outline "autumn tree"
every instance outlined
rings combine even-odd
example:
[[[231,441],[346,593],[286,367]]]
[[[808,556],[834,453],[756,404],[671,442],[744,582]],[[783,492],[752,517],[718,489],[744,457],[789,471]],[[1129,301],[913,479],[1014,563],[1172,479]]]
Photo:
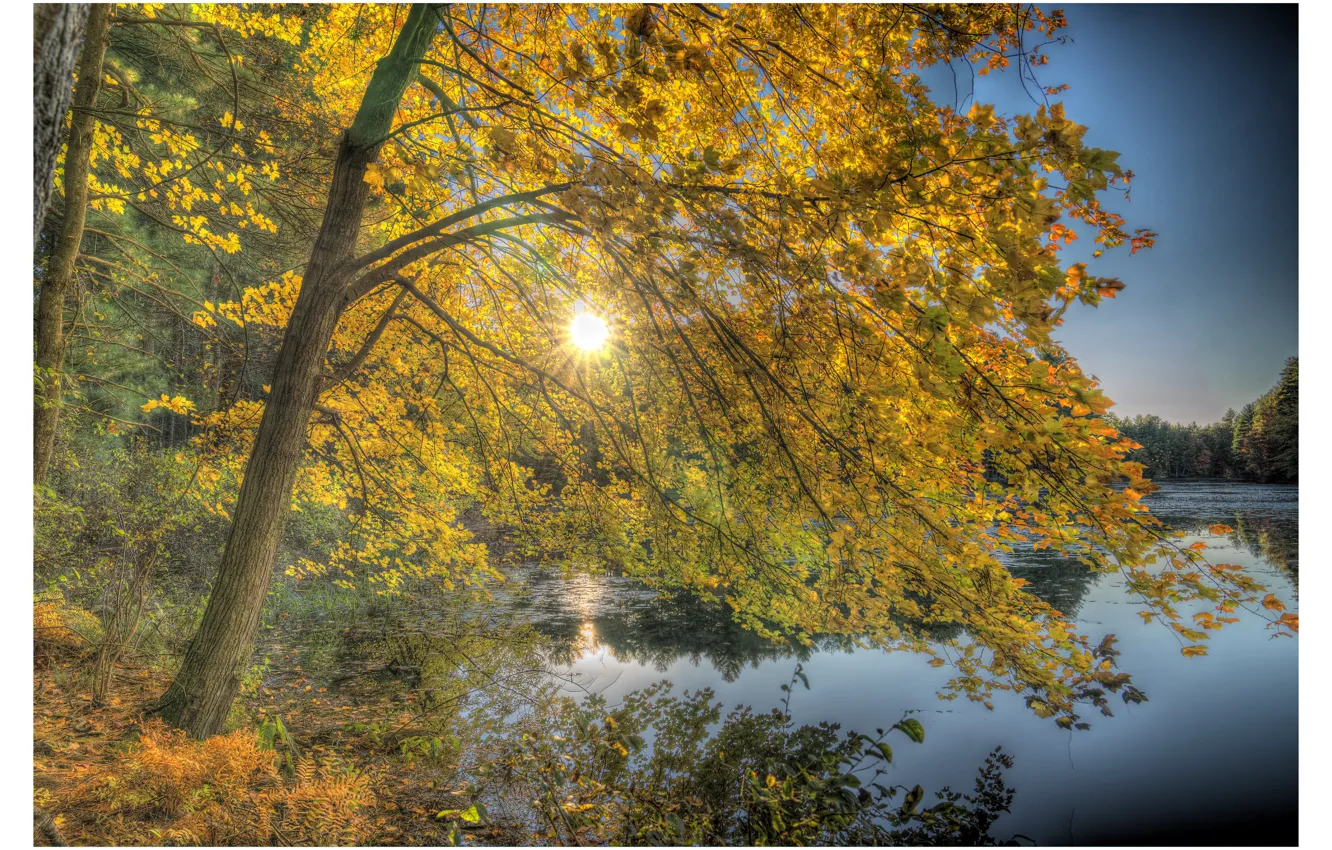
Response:
[[[91,14],[58,185],[61,213],[46,222],[38,248],[39,309],[35,327],[38,388],[34,412],[36,481],[45,480],[66,395],[90,402],[79,408],[130,427],[142,400],[126,410],[122,399],[112,409],[89,399],[84,382],[93,382],[104,397],[134,390],[111,369],[85,370],[83,364],[114,359],[131,361],[131,368],[156,359],[169,387],[187,364],[165,362],[161,352],[188,331],[204,336],[188,319],[194,310],[259,274],[258,267],[280,262],[286,249],[277,234],[279,220],[296,239],[313,229],[304,222],[310,204],[277,181],[289,157],[308,154],[289,132],[290,118],[273,121],[275,85],[242,66],[230,47],[245,40],[248,57],[271,69],[283,64],[271,45],[293,37],[288,17],[234,7],[210,7],[194,15],[183,7],[167,12],[151,5],[115,7],[101,4]]]
[[[1101,204],[1128,181],[1113,152],[1091,148],[1058,102],[1010,119],[979,103],[964,114],[933,101],[917,70],[960,59],[984,72],[1045,61],[1033,38],[1057,33],[1061,16],[1010,6],[451,6],[328,6],[306,23],[300,61],[320,123],[341,127],[319,230],[305,266],[194,314],[201,327],[229,323],[280,343],[267,394],[204,417],[217,434],[203,494],[233,523],[207,609],[160,712],[198,737],[221,728],[247,660],[289,509],[332,504],[356,516],[356,527],[321,559],[291,565],[292,571],[389,587],[432,577],[447,587],[492,575],[496,566],[458,518],[470,503],[525,542],[608,565],[656,584],[723,596],[741,622],[762,634],[854,633],[877,645],[951,654],[956,692],[983,702],[998,688],[1021,691],[1035,712],[1073,726],[1080,698],[1099,704],[1127,678],[1111,671],[1112,647],[1076,633],[1068,617],[1024,590],[999,559],[1018,545],[1054,549],[1094,570],[1122,570],[1126,587],[1201,654],[1200,640],[1229,617],[1182,618],[1199,600],[1228,613],[1260,589],[1243,574],[1176,547],[1142,504],[1142,466],[1123,460],[1131,444],[1098,418],[1111,404],[1050,337],[1070,303],[1095,304],[1124,285],[1059,256],[1080,222],[1103,250],[1152,242]],[[580,353],[568,329],[580,309],[609,325],[607,345]],[[966,636],[931,644],[930,630],[959,624]]]
[[[34,235],[39,228],[48,208],[53,175],[60,147],[61,130],[71,96],[71,81],[89,11],[89,3],[51,4],[34,4],[34,110]]]
[[[277,231],[281,221],[287,239],[301,239],[311,205],[292,185],[302,169],[284,175],[290,157],[302,157],[308,124],[292,135],[293,120],[275,107],[301,18],[257,8],[102,5],[92,11],[62,168],[57,173],[58,210],[44,222],[34,263],[38,298],[35,474],[43,482],[38,519],[79,540],[79,530],[110,531],[97,541],[95,565],[80,583],[102,625],[96,640],[91,697],[100,702],[124,651],[132,645],[165,558],[164,539],[183,513],[178,492],[156,492],[158,485],[187,488],[190,475],[156,477],[149,472],[149,442],[184,447],[193,431],[188,415],[196,405],[231,404],[261,392],[261,380],[248,380],[245,340],[209,332],[190,321],[194,311],[241,290],[239,283],[279,269],[287,249]],[[104,518],[80,504],[87,478],[119,482],[123,497],[147,504],[160,497],[153,511],[116,510]],[[255,70],[242,67],[231,46],[242,42]],[[109,449],[127,429],[133,436],[124,455]],[[121,467],[132,467],[136,474],[120,477]]]
[[[240,667],[248,655],[267,591],[304,443],[306,423],[314,409],[325,353],[344,304],[345,269],[357,244],[368,187],[364,179],[367,166],[376,159],[406,87],[414,80],[436,25],[428,6],[413,6],[391,53],[378,64],[356,118],[340,140],[326,211],[276,363],[273,388],[266,403],[237,504],[236,515],[204,618],[170,690],[164,695],[158,708],[167,720],[202,738],[219,731],[238,688]]]
[[[102,65],[109,25],[110,5],[96,3],[88,15],[79,69],[79,80],[73,96],[74,110],[64,161],[64,202],[63,215],[40,294],[35,331],[36,343],[35,361],[38,386],[34,408],[34,482],[40,484],[44,481],[54,443],[61,398],[61,374],[65,352],[65,299],[73,288],[76,264],[82,242],[88,203],[87,179],[93,138],[93,119],[87,110],[95,101],[102,82]]]

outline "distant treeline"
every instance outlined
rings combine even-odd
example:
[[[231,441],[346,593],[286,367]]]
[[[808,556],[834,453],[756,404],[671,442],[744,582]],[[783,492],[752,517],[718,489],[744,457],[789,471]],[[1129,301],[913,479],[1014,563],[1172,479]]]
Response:
[[[1143,446],[1129,454],[1129,459],[1146,465],[1148,477],[1156,479],[1185,478],[1227,478],[1268,482],[1294,482],[1298,480],[1298,358],[1292,357],[1287,362],[1276,386],[1238,412],[1229,409],[1220,422],[1201,426],[1197,424],[1181,425],[1167,422],[1155,415],[1141,415],[1131,418],[1107,417],[1121,432]]]

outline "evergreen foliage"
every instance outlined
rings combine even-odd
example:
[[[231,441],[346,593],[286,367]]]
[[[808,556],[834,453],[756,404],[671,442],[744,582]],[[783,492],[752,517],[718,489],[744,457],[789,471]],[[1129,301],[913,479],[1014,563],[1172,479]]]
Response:
[[[1174,424],[1154,415],[1141,415],[1130,418],[1105,417],[1119,432],[1141,445],[1129,453],[1128,460],[1144,464],[1147,477],[1156,479],[1221,478],[1268,482],[1298,482],[1298,358],[1292,356],[1286,363],[1276,386],[1255,401],[1245,405],[1238,414],[1229,409],[1220,422],[1203,426]]]

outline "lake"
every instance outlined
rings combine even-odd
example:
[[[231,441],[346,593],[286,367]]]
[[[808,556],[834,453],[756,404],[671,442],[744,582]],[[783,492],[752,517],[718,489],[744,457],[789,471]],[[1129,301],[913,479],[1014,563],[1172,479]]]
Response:
[[[1017,760],[1006,781],[1017,792],[1012,811],[991,830],[1000,839],[1019,833],[1041,844],[1297,844],[1298,726],[1297,640],[1272,637],[1264,622],[1250,614],[1212,636],[1207,657],[1185,658],[1172,631],[1137,617],[1143,606],[1124,592],[1117,574],[1095,575],[1078,566],[1032,553],[1014,557],[1009,566],[1093,638],[1117,634],[1120,666],[1150,701],[1128,706],[1112,695],[1113,718],[1087,710],[1090,731],[1067,731],[1034,716],[1017,695],[997,691],[993,711],[966,700],[944,702],[936,695],[949,676],[918,655],[848,648],[830,640],[807,652],[773,646],[734,626],[717,608],[681,598],[662,598],[625,578],[551,575],[535,570],[518,573],[527,592],[508,603],[520,618],[571,647],[563,669],[613,702],[627,692],[667,678],[678,692],[710,687],[727,709],[745,703],[763,711],[777,705],[798,661],[812,684],[796,691],[790,709],[796,723],[834,722],[861,732],[889,726],[910,709],[927,729],[923,746],[894,740],[893,781],[926,788],[928,802],[942,785],[970,792],[976,770],[993,747],[1000,746]],[[1210,561],[1240,564],[1294,610],[1298,592],[1298,488],[1215,481],[1168,482],[1146,500],[1155,514],[1188,536],[1182,544],[1205,540]],[[1234,527],[1232,534],[1213,536],[1206,527],[1219,522]]]

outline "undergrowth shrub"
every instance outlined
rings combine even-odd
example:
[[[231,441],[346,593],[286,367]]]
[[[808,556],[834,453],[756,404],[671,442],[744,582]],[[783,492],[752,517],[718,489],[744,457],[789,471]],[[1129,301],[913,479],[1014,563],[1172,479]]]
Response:
[[[36,665],[44,667],[60,661],[67,661],[81,657],[100,640],[101,628],[98,619],[90,611],[68,604],[59,591],[48,591],[34,598],[33,617],[34,661]]]
[[[363,842],[370,831],[365,810],[375,802],[369,775],[335,760],[298,759],[287,776],[279,768],[277,757],[254,730],[239,730],[199,742],[154,720],[113,765],[88,765],[84,779],[69,788],[60,807],[74,819],[82,811],[103,826],[97,843],[224,845],[342,845]]]
[[[153,451],[140,440],[124,448],[113,441],[88,438],[71,446],[50,477],[51,486],[39,489],[34,512],[34,575],[39,588],[59,591],[64,598],[95,613],[102,629],[88,668],[92,701],[100,706],[108,696],[113,678],[123,659],[142,653],[157,598],[171,580],[183,587],[193,583],[184,579],[179,568],[195,554],[208,550],[201,542],[210,535],[203,513],[185,495],[193,479],[191,470],[172,456]]]
[[[613,710],[601,696],[555,701],[544,716],[527,717],[518,733],[498,745],[486,776],[500,794],[526,798],[532,806],[534,836],[540,843],[579,844],[756,846],[981,845],[996,843],[989,829],[1013,801],[1002,774],[1013,762],[996,749],[981,768],[972,795],[942,789],[934,805],[925,805],[923,788],[897,785],[887,779],[893,751],[887,740],[894,731],[909,742],[923,743],[925,729],[908,716],[873,737],[841,730],[834,724],[796,726],[784,710],[760,714],[741,707],[723,719],[711,689],[670,697],[668,682],[628,694]]]

